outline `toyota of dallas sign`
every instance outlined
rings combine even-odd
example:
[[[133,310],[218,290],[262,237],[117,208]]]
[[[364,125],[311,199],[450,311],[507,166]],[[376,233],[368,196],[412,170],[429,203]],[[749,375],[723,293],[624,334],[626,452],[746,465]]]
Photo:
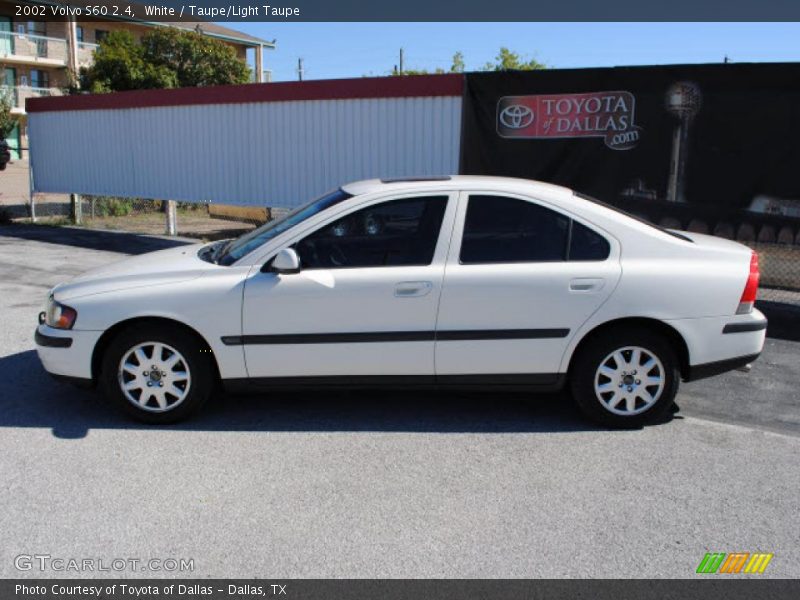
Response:
[[[641,135],[641,128],[634,124],[635,99],[632,93],[625,91],[607,91],[586,93],[547,95],[508,96],[500,98],[497,107],[497,132],[501,137],[535,139],[601,137],[610,149],[625,150],[635,147]]]

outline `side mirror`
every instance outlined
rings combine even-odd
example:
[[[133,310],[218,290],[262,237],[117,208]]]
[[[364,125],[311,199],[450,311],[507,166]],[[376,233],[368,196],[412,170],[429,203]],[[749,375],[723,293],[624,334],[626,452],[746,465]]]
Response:
[[[300,259],[296,251],[292,248],[284,248],[278,252],[275,256],[262,267],[261,271],[283,274],[294,274],[300,272]]]

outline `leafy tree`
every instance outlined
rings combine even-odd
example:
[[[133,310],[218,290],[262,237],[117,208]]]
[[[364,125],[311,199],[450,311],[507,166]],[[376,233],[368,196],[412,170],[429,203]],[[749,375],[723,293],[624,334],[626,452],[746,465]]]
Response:
[[[524,59],[516,52],[512,51],[505,47],[501,47],[495,58],[495,63],[487,62],[481,70],[486,71],[534,70],[547,69],[546,65],[540,63],[534,59]]]
[[[404,69],[402,75],[425,75],[433,73],[433,74],[456,73],[463,73],[465,70],[465,66],[463,54],[459,51],[454,54],[450,68],[446,70],[442,68],[437,68],[432,72],[425,69]],[[395,70],[390,74],[395,75],[401,75]]]
[[[461,51],[457,51],[453,56],[452,60],[452,64],[450,68],[450,73],[463,73],[465,70],[465,65],[464,56]]]
[[[172,27],[158,27],[147,32],[138,44],[130,32],[122,30],[111,32],[100,44],[96,52],[93,65],[80,71],[81,89],[98,93],[139,89],[190,87],[244,83],[249,82],[250,68],[239,58],[232,47],[222,42],[196,32],[180,30]]]
[[[173,28],[156,28],[142,38],[145,60],[158,67],[162,67],[175,72],[179,87],[190,87],[244,83],[250,80],[250,68],[237,56],[234,48],[223,42],[203,35],[197,32],[183,31]]]
[[[512,51],[505,47],[501,47],[495,59],[495,62],[488,62],[482,67],[476,70],[481,71],[537,70],[548,68],[534,59],[523,59],[519,53]],[[462,73],[466,71],[464,56],[462,52],[458,51],[453,55],[451,67],[447,71],[441,68],[438,68],[432,72],[425,69],[404,69],[402,75],[421,75],[433,73],[440,74],[448,72],[453,73]],[[400,75],[395,70],[392,75]]]
[[[9,87],[0,87],[0,142],[8,137],[20,120],[19,116],[12,114],[12,110],[14,107],[13,90]]]
[[[431,72],[425,69],[404,69],[402,73],[403,76],[426,75],[432,74]],[[444,73],[444,70],[438,68],[433,73],[439,74]],[[392,75],[402,75],[396,70],[392,72]]]

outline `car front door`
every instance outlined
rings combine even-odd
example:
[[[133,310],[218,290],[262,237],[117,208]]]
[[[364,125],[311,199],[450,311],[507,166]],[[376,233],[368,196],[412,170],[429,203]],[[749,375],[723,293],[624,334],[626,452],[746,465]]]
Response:
[[[560,363],[571,337],[611,294],[620,276],[618,243],[608,235],[552,207],[528,198],[486,192],[461,194],[447,266],[439,313],[435,354],[437,378],[444,382],[488,381],[514,383],[547,384],[556,382]]]
[[[262,272],[256,267],[247,279],[244,293],[241,341],[250,378],[319,378],[353,383],[374,381],[375,376],[393,376],[403,380],[433,380],[435,321],[458,194],[438,193],[368,201],[343,214],[337,215],[306,236],[289,242],[301,258],[301,271],[293,274]]]

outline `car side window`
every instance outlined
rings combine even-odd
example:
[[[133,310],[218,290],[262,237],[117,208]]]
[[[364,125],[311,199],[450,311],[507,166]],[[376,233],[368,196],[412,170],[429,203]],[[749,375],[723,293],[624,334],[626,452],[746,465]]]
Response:
[[[528,201],[508,197],[485,195],[471,195],[468,201],[460,253],[460,263],[466,264],[565,261],[571,219],[557,212]]]
[[[327,269],[369,267],[427,265],[432,262],[448,200],[448,196],[430,196],[394,200],[372,205],[349,214],[318,230],[297,243],[295,247],[304,269]]]
[[[603,237],[582,224],[573,220],[571,230],[568,260],[573,261],[602,261],[608,258],[610,251],[610,243]]]

